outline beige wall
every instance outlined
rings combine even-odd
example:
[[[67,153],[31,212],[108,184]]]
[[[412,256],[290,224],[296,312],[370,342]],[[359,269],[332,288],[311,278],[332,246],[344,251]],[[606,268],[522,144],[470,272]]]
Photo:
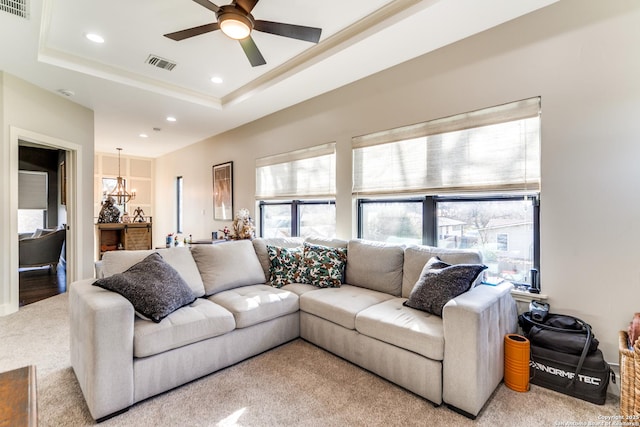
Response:
[[[46,91],[8,74],[0,72],[0,253],[0,316],[18,310],[18,287],[17,198],[18,154],[17,138],[39,143],[52,144],[59,147],[72,147],[77,156],[71,159],[71,163],[76,163],[80,174],[74,183],[75,199],[69,203],[75,203],[79,217],[75,228],[71,233],[76,236],[77,243],[75,263],[69,260],[72,271],[68,275],[80,277],[91,277],[93,273],[93,231],[91,218],[93,198],[93,186],[82,184],[92,182],[94,145],[93,111],[71,102],[58,95]]]
[[[340,89],[158,159],[156,240],[175,228],[172,187],[175,176],[183,174],[186,200],[186,232],[202,239],[225,224],[212,221],[211,165],[228,161],[234,161],[235,197],[234,210],[245,206],[255,213],[255,158],[332,141],[337,141],[338,194],[337,199],[339,237],[350,238],[354,227],[351,188],[350,137],[540,95],[542,99],[541,283],[554,311],[576,315],[591,323],[609,362],[617,362],[617,332],[626,327],[634,312],[639,310],[640,269],[638,265],[640,234],[640,198],[634,193],[640,181],[640,142],[640,57],[635,50],[640,43],[640,3],[633,1],[566,0],[534,13]]]

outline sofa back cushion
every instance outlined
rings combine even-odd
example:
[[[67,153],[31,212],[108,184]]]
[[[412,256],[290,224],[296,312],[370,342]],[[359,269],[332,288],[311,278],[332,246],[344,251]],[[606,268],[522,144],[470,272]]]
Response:
[[[207,296],[226,290],[249,285],[264,284],[266,280],[264,271],[254,249],[253,243],[249,240],[240,240],[210,245],[197,245],[192,248],[192,254],[202,278]]]
[[[408,298],[422,271],[428,261],[433,257],[438,257],[444,262],[448,264],[482,264],[482,257],[480,252],[472,250],[452,249],[448,249],[425,246],[415,246],[406,247],[404,251],[404,261],[402,283],[402,297]]]
[[[265,282],[270,280],[270,258],[267,249],[267,245],[284,248],[302,247],[304,240],[302,237],[292,237],[290,238],[257,238],[252,241],[254,249],[265,275]]]
[[[401,296],[404,254],[403,246],[360,240],[351,240],[348,244],[347,252],[346,283],[352,285],[387,293],[396,296]]]
[[[326,238],[314,236],[305,238],[305,242],[310,244],[334,248],[348,248],[348,242],[349,241],[335,238]]]
[[[103,255],[101,269],[103,277],[109,277],[115,274],[123,272],[144,259],[151,254],[155,252],[159,253],[165,262],[175,269],[191,289],[196,297],[200,297],[205,294],[205,290],[201,276],[197,266],[190,252],[189,248],[183,247],[176,247],[172,248],[154,250],[120,251],[108,251]]]

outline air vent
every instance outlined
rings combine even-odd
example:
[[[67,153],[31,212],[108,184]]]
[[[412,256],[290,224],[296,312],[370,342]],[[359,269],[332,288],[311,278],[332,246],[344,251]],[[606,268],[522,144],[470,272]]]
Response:
[[[29,17],[28,4],[28,0],[0,0],[0,10],[23,18],[28,19]]]
[[[149,64],[159,68],[171,71],[177,65],[176,63],[166,59],[160,57],[155,55],[149,55],[149,56],[145,62]]]

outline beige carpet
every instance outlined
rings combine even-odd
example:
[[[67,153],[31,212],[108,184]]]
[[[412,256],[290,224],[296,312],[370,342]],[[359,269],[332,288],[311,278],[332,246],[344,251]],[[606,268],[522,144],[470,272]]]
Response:
[[[268,352],[136,405],[127,412],[102,423],[103,426],[410,426],[529,426],[598,425],[604,417],[618,414],[618,400],[611,396],[603,407],[534,386],[526,393],[519,393],[500,385],[475,422],[471,421],[444,407],[439,407],[302,340],[296,340]],[[68,297],[64,294],[21,308],[18,313],[0,318],[0,372],[30,364],[37,365],[39,422],[41,426],[78,426],[95,424],[90,416],[69,362]]]

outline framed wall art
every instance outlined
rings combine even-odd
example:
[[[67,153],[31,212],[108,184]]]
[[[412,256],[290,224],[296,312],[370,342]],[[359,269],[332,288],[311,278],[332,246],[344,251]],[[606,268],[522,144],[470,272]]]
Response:
[[[213,192],[214,214],[214,220],[233,220],[233,162],[228,162],[213,166]]]

